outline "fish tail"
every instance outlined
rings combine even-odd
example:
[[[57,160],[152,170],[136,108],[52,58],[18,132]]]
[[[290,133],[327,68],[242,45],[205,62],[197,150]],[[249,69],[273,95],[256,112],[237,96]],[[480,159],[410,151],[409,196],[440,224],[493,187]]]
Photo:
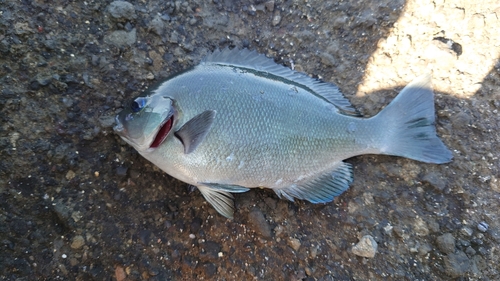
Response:
[[[452,154],[436,134],[435,123],[434,95],[430,85],[430,75],[424,75],[417,78],[405,87],[396,98],[375,117],[377,123],[387,128],[386,133],[382,138],[383,142],[380,149],[380,153],[384,154],[404,157],[428,163],[434,163],[438,164],[450,162],[452,158]]]

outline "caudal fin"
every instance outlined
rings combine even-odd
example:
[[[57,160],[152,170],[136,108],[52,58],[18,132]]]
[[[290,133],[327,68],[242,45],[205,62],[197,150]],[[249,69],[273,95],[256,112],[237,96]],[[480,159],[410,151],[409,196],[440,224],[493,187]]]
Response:
[[[424,162],[439,164],[449,162],[452,158],[452,154],[440,139],[436,136],[435,122],[434,95],[430,85],[430,75],[424,75],[417,78],[405,87],[393,101],[377,115],[373,118],[379,124],[383,124],[384,130],[387,134],[383,137],[384,141],[381,145],[381,154],[400,156]]]

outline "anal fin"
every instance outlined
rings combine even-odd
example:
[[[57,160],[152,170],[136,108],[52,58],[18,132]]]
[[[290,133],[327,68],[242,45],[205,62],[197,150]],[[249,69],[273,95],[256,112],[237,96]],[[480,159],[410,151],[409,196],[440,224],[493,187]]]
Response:
[[[325,203],[333,201],[333,199],[341,194],[346,190],[352,182],[353,178],[352,173],[352,168],[350,164],[342,162],[332,171],[325,173],[313,179],[286,187],[278,189],[274,189],[275,193],[280,197],[284,197],[292,202],[295,198],[308,201],[312,203]]]

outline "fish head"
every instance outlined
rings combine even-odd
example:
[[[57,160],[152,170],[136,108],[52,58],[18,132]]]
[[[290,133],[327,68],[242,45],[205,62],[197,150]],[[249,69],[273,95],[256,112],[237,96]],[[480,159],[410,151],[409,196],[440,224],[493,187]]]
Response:
[[[113,129],[122,139],[132,146],[139,152],[149,152],[154,150],[160,146],[167,138],[170,134],[177,115],[176,112],[173,99],[167,96],[163,96],[158,94],[146,95],[137,97],[115,117],[116,124]]]

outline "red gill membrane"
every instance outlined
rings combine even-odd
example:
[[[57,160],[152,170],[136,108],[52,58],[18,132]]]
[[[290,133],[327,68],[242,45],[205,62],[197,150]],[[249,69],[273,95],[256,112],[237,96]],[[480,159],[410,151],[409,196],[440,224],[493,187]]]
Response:
[[[156,148],[160,145],[161,145],[170,131],[172,126],[173,120],[173,116],[163,125],[162,125],[150,147],[151,148]]]

